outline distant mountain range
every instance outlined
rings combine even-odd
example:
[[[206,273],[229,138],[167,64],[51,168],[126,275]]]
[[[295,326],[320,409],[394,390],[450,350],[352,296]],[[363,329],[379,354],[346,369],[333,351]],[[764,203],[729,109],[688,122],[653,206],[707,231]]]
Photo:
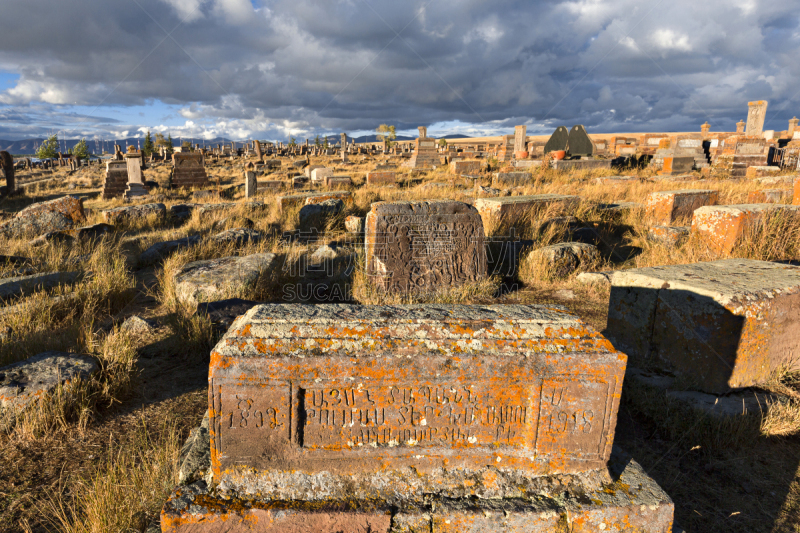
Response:
[[[36,138],[15,141],[0,139],[0,151],[6,151],[13,155],[33,155],[46,138]],[[114,143],[119,144],[124,152],[129,144],[140,147],[144,139],[138,138],[121,139],[101,141],[86,140],[90,153],[99,155],[104,152],[113,153]],[[214,147],[218,144],[231,144],[231,140],[224,138],[217,138],[210,140],[182,138],[197,144]],[[355,139],[348,137],[348,142],[365,143],[375,143],[379,142],[376,135],[360,136]],[[78,143],[81,139],[59,139],[61,150],[65,153]],[[456,134],[436,138],[452,139],[468,137],[464,135]],[[396,141],[413,141],[416,137],[397,136]],[[328,136],[329,143],[333,144],[338,143],[338,136]],[[174,136],[173,140],[175,147],[180,146],[181,139]],[[306,139],[296,139],[298,144],[304,143]],[[244,142],[235,142],[237,147],[243,146]],[[310,144],[313,139],[309,139]]]

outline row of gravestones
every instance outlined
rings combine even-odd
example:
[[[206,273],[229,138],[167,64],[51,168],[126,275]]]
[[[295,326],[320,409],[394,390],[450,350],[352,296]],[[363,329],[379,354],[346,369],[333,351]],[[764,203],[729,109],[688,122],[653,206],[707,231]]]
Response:
[[[576,125],[568,132],[566,127],[560,126],[557,128],[545,145],[544,153],[563,151],[567,152],[570,156],[577,157],[590,156],[594,155],[595,149],[594,144],[589,137],[583,125]]]

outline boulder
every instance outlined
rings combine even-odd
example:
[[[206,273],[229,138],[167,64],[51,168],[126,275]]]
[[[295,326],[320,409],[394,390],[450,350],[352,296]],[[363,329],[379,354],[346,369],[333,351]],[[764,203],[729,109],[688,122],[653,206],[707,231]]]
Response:
[[[226,230],[212,236],[210,239],[215,242],[224,244],[233,243],[237,245],[242,245],[249,242],[256,243],[260,241],[263,237],[262,233],[256,230],[245,228],[236,228],[232,229]]]
[[[138,263],[145,266],[159,262],[179,249],[191,247],[200,243],[200,236],[195,235],[193,236],[188,236],[184,238],[156,243],[147,248],[139,257]]]
[[[89,226],[86,226],[73,231],[74,236],[79,239],[93,240],[102,238],[104,236],[113,234],[115,230],[115,226],[104,223],[100,223]]]
[[[0,279],[0,300],[4,300],[21,296],[32,293],[38,290],[48,290],[64,284],[72,284],[79,280],[80,276],[80,272],[56,272],[52,273],[37,274]]]
[[[167,213],[166,206],[161,203],[151,203],[148,204],[124,206],[108,210],[102,212],[104,220],[111,224],[117,224],[137,220],[144,220],[150,217],[161,219],[165,218]]]
[[[598,249],[594,245],[576,242],[562,243],[548,246],[532,251],[529,257],[539,260],[543,260],[552,271],[555,276],[562,277],[566,277],[582,266],[589,265],[598,258]]]
[[[26,360],[0,368],[0,430],[6,430],[13,426],[17,417],[37,400],[53,390],[58,386],[74,380],[87,378],[99,368],[96,361],[90,357],[55,351],[51,351],[38,354]]]
[[[345,220],[345,226],[346,230],[350,233],[356,233],[360,234],[364,232],[364,224],[365,220],[364,217],[347,216]]]
[[[29,242],[30,247],[37,247],[49,244],[70,244],[75,238],[65,231],[53,231],[40,235]]]
[[[197,261],[186,264],[173,278],[176,286],[176,294],[179,300],[190,305],[196,305],[201,302],[208,302],[232,297],[254,286],[262,275],[269,269],[275,259],[275,254],[254,254],[249,256],[239,257],[228,257],[216,259]]]
[[[14,218],[0,225],[0,237],[11,238],[18,238],[28,235],[37,236],[48,232],[72,229],[76,225],[85,220],[85,214],[83,208],[83,201],[71,195],[56,199],[31,205],[16,214]]]

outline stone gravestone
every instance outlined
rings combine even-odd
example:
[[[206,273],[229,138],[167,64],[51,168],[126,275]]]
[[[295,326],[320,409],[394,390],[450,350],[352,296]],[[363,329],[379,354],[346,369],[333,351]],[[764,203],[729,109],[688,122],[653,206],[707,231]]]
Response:
[[[378,287],[395,292],[428,291],[483,280],[487,274],[487,263],[484,242],[483,224],[479,213],[473,206],[460,202],[445,200],[422,202],[375,202],[366,218],[366,237],[365,242],[367,273]]]
[[[544,154],[555,151],[566,151],[569,138],[569,133],[565,126],[558,126],[545,145],[544,150]]]
[[[419,134],[419,138],[427,138],[427,127],[421,126],[419,128],[418,126]]]
[[[589,137],[583,125],[575,125],[570,131],[568,137],[568,151],[571,156],[593,156],[595,148],[594,144]]]
[[[3,171],[6,183],[5,188],[3,191],[5,195],[12,194],[15,190],[15,176],[13,158],[7,151],[0,151],[0,165]]]
[[[766,101],[755,101],[748,103],[748,112],[747,123],[745,132],[748,137],[761,137],[763,133],[763,129],[768,102]]]
[[[128,181],[124,196],[127,199],[140,196],[146,196],[148,193],[144,186],[142,174],[142,152],[131,153],[125,154],[125,159],[127,170]]]
[[[342,133],[341,136],[341,156],[343,164],[348,162],[347,153],[347,149],[346,140],[347,138],[346,133]]]
[[[435,140],[427,137],[427,128],[419,126],[420,136],[415,142],[416,146],[415,152],[406,165],[413,169],[432,169],[440,164],[440,162]]]
[[[247,198],[256,197],[258,190],[258,183],[255,171],[244,171],[245,183],[245,197]]]
[[[189,152],[185,153],[173,153],[173,167],[171,177],[171,184],[172,188],[177,188],[184,187],[188,188],[197,187],[206,187],[209,182],[204,166],[204,159],[202,154]]]
[[[577,524],[582,531],[671,532],[674,507],[669,498],[634,461],[611,453],[626,358],[598,333],[560,306],[491,306],[433,305],[386,306],[269,304],[254,307],[237,319],[211,353],[209,372],[210,487],[203,482],[177,488],[161,511],[162,532],[175,533],[210,531],[339,532],[540,532],[564,530],[564,524]]]
[[[102,196],[103,199],[109,199],[122,196],[127,188],[128,178],[128,167],[126,161],[120,161],[112,160],[106,162],[106,172]]]
[[[744,121],[740,121],[736,123],[736,133],[744,133],[746,124]]]
[[[263,161],[263,154],[260,142],[258,140],[254,140],[253,142],[256,155],[259,160],[259,161]]]
[[[526,144],[527,136],[526,138],[527,129],[525,125],[515,126],[514,149],[515,155],[519,153],[527,152],[526,148]]]

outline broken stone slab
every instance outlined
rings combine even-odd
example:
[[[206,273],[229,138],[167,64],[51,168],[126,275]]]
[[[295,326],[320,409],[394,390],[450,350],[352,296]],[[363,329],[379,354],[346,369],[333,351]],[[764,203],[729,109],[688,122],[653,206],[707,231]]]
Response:
[[[250,201],[246,202],[229,202],[210,204],[198,204],[195,208],[200,215],[232,209],[239,207],[242,207],[248,211],[256,210],[264,208],[266,204],[260,201]]]
[[[49,351],[33,356],[26,360],[0,368],[0,430],[4,431],[13,426],[18,416],[27,408],[60,385],[68,383],[73,380],[89,378],[98,368],[96,361],[90,357],[63,352]]]
[[[637,369],[628,366],[625,377],[626,383],[634,382],[656,390],[667,398],[678,402],[709,415],[720,418],[752,415],[762,417],[768,413],[771,404],[778,401],[778,395],[748,389],[723,395],[708,394],[703,392],[676,389],[676,378],[662,373]]]
[[[350,233],[363,234],[365,225],[365,218],[363,217],[349,216],[345,218],[345,226],[346,230]]]
[[[38,291],[45,290],[49,290],[62,285],[68,285],[76,283],[81,277],[81,272],[52,272],[54,273],[37,274],[0,279],[0,300],[6,300],[23,296]]]
[[[181,302],[195,306],[200,303],[229,298],[254,286],[262,275],[268,271],[275,259],[275,254],[253,254],[248,256],[238,257],[234,256],[216,259],[196,261],[184,265],[173,277],[176,295]]]
[[[351,206],[354,200],[351,191],[330,191],[325,193],[315,192],[311,192],[286,195],[278,197],[278,202],[281,212],[291,207],[301,206],[316,203],[320,203],[332,199],[336,199],[341,200]]]
[[[124,206],[107,210],[102,212],[103,217],[106,222],[112,224],[119,224],[134,221],[142,221],[149,218],[158,219],[165,219],[167,212],[166,206],[162,203],[149,203],[151,204],[132,205]]]
[[[682,220],[690,220],[695,210],[700,207],[717,204],[719,193],[714,190],[681,190],[677,191],[664,191],[654,192],[648,195],[646,202],[646,215],[655,225],[666,226],[671,226]]]
[[[258,243],[263,239],[264,235],[260,232],[256,230],[245,228],[235,228],[223,231],[212,236],[210,240],[218,243],[227,244],[233,244],[240,246],[249,243]]]
[[[191,218],[193,211],[197,206],[199,204],[176,204],[170,207],[169,212],[169,217],[177,221],[182,222]]]
[[[328,199],[318,203],[305,204],[300,210],[298,217],[298,225],[300,230],[305,232],[314,231],[321,233],[325,232],[330,221],[335,220],[335,218],[344,212],[345,208],[343,201],[339,199]]]
[[[536,208],[543,209],[554,207],[560,210],[568,210],[577,206],[581,199],[577,196],[553,194],[542,194],[544,195],[512,196],[497,198],[481,198],[476,200],[474,205],[480,214],[485,226],[491,220],[505,220],[514,221],[514,219],[521,218]]]
[[[71,229],[86,219],[83,207],[83,200],[72,196],[64,197],[30,205],[16,214],[14,218],[0,225],[0,236],[7,238],[20,238],[26,236],[36,236],[49,232]]]
[[[448,477],[440,470],[475,471],[489,465],[514,475],[585,471],[604,467],[610,451],[626,357],[601,336],[561,306],[500,306],[420,305],[386,306],[269,304],[256,307],[237,319],[212,352],[209,378],[213,476],[220,489],[254,494],[293,478],[300,484],[279,486],[305,493],[312,479],[332,481],[316,497],[342,497],[347,486],[359,486],[364,496],[391,497],[396,486],[385,477],[397,470],[397,483],[412,484],[419,493],[447,491]],[[293,499],[303,497],[295,492],[273,495]]]
[[[648,229],[648,239],[665,245],[674,247],[680,245],[689,236],[690,228],[677,226],[678,227],[666,226],[653,226]]]
[[[756,228],[767,215],[783,214],[796,216],[800,215],[800,206],[775,204],[741,204],[739,205],[722,205],[701,207],[695,210],[691,227],[691,233],[697,233],[704,242],[714,251],[721,254],[730,254],[746,233]]]
[[[791,189],[764,189],[756,191],[751,191],[748,195],[747,203],[751,204],[778,203],[778,204],[791,203],[793,192]]]
[[[719,261],[618,271],[613,276],[609,305],[607,335],[617,348],[626,352],[637,367],[652,368],[655,364],[678,374],[697,390],[717,394],[764,383],[781,365],[792,365],[792,354],[800,351],[800,317],[795,311],[800,303],[800,267],[746,259],[729,259]]]
[[[493,174],[492,187],[497,188],[524,186],[532,183],[532,177],[530,173],[526,172],[498,172]]]
[[[200,426],[191,430],[189,435],[181,450],[179,460],[179,484],[190,484],[200,479],[204,479],[208,477],[207,482],[211,482],[209,474],[211,466],[210,455],[209,415],[207,410]]]
[[[151,265],[161,261],[176,251],[196,245],[200,243],[201,239],[199,235],[194,235],[174,240],[156,243],[147,248],[139,257],[138,263],[144,266]]]
[[[397,182],[397,173],[393,171],[373,171],[367,173],[366,180],[366,185],[379,186],[394,186]]]
[[[387,290],[406,292],[432,290],[460,285],[485,279],[487,275],[487,264],[483,226],[480,216],[475,208],[465,203],[447,200],[414,202],[374,202],[366,218],[365,241],[366,273],[376,285]]]
[[[504,473],[489,469],[465,481],[478,497],[453,496],[445,491],[430,495],[426,501],[417,501],[411,496],[403,500],[404,485],[397,486],[394,498],[379,500],[364,500],[355,495],[337,500],[312,496],[308,499],[250,499],[221,497],[203,481],[175,489],[162,510],[161,522],[164,533],[175,533],[223,531],[229,533],[252,532],[251,524],[269,524],[276,531],[309,532],[369,531],[374,533],[485,532],[526,533],[547,533],[561,530],[564,524],[579,524],[585,532],[673,533],[674,504],[653,479],[629,456],[615,447],[606,472],[589,472],[579,479],[551,476],[547,478],[515,480],[519,487],[499,497],[495,495],[507,482]],[[310,480],[302,482],[308,492],[313,492]],[[329,482],[320,481],[322,487],[328,488]]]
[[[559,277],[565,277],[571,274],[579,268],[590,266],[598,259],[599,255],[597,247],[591,244],[579,242],[571,242],[567,243],[560,243],[548,246],[531,251],[529,257],[536,260],[543,260],[553,274]]]

